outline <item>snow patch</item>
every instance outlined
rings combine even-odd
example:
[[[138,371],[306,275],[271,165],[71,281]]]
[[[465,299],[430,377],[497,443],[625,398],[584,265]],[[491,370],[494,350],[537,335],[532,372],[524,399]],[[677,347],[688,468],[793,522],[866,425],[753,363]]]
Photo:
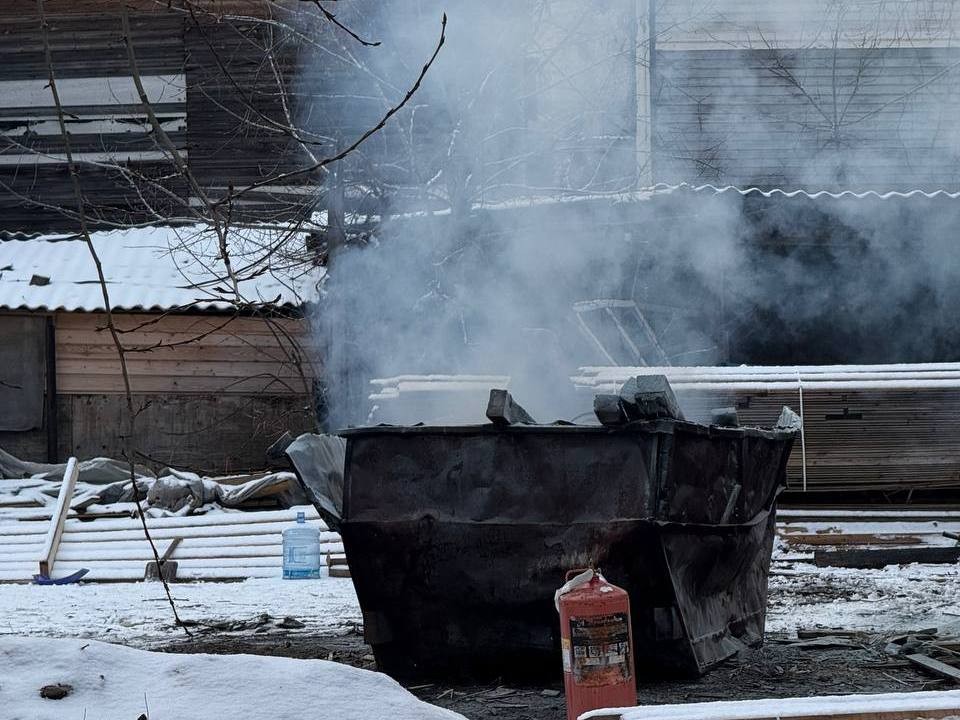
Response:
[[[150,652],[96,641],[14,637],[0,637],[0,665],[6,669],[0,691],[0,707],[8,720],[61,720],[68,717],[90,720],[133,719],[145,713],[151,720],[219,720],[227,716],[233,720],[298,720],[311,716],[350,720],[463,720],[461,715],[421,702],[386,675],[327,661],[244,655],[187,655]],[[40,688],[55,683],[72,686],[72,693],[60,700],[41,699]]]

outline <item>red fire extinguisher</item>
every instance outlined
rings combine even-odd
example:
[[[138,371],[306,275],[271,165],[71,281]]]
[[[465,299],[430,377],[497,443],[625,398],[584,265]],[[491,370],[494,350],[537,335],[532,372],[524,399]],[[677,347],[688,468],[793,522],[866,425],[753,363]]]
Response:
[[[576,720],[582,713],[599,708],[627,707],[636,705],[636,693],[629,597],[626,591],[607,582],[598,571],[591,570],[573,570],[567,573],[565,585],[556,592],[555,603],[560,615],[565,694],[568,720]]]

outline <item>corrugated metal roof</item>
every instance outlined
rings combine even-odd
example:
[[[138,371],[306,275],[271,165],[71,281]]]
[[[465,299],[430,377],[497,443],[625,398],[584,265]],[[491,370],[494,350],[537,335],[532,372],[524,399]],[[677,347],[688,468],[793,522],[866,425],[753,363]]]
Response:
[[[848,199],[857,200],[875,199],[882,200],[940,199],[960,200],[960,192],[941,188],[927,190],[919,188],[897,190],[853,189],[830,190],[817,188],[811,189],[797,187],[785,188],[773,186],[768,187],[725,185],[707,183],[699,184],[687,182],[671,183],[660,182],[650,186],[631,191],[563,196],[517,198],[510,201],[491,203],[487,202],[475,204],[472,208],[476,211],[498,211],[580,203],[608,202],[613,204],[649,201],[658,197],[683,191],[712,195],[723,195],[762,196],[766,198]],[[449,209],[418,212],[396,217],[436,217],[449,215]],[[366,222],[379,222],[379,215],[362,216]],[[327,219],[321,215],[314,219],[314,224],[324,225]]]
[[[776,187],[764,189],[757,187],[739,187],[732,185],[723,185],[705,184],[697,185],[684,182],[676,184],[659,183],[648,190],[661,194],[669,194],[678,190],[687,190],[700,193],[753,195],[760,195],[767,198],[778,196],[788,198],[803,197],[811,199],[829,198],[836,199],[850,198],[855,199],[863,199],[872,198],[885,200],[894,199],[924,198],[929,199],[941,198],[952,199],[960,199],[960,192],[939,189],[927,191],[920,189],[882,191],[872,190],[857,191],[848,189],[837,191],[797,189],[790,190]]]
[[[230,229],[228,252],[237,282],[238,294],[224,267],[215,233],[203,226],[185,227],[151,227],[95,233],[91,236],[102,264],[113,310],[169,310],[173,309],[230,310],[248,303],[266,303],[277,306],[296,307],[317,300],[319,283],[326,271],[308,264],[303,233],[269,229]],[[102,311],[106,308],[93,259],[83,238],[59,236],[0,241],[0,308],[14,310]]]

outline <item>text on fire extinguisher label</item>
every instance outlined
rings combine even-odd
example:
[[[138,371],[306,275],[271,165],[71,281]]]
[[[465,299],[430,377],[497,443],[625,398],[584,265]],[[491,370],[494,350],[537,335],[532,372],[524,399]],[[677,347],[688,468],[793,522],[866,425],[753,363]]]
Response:
[[[576,684],[588,686],[599,686],[632,678],[629,647],[629,632],[628,617],[626,613],[614,613],[606,615],[570,618],[570,649],[564,648],[565,654],[564,663],[566,671],[569,662],[572,667],[573,679]]]

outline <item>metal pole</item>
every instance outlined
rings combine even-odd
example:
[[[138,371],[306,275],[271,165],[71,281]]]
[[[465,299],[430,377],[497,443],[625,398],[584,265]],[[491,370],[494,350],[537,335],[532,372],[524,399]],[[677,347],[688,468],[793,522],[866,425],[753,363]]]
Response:
[[[804,410],[803,397],[802,378],[798,369],[797,374],[799,396],[801,427],[800,431],[801,445],[802,473],[802,491],[807,492],[807,475],[806,460],[805,437],[805,431]]]
[[[636,106],[635,146],[638,188],[652,187],[654,183],[652,154],[652,121],[651,88],[653,76],[655,27],[654,26],[654,4],[656,0],[636,0],[635,72]]]

